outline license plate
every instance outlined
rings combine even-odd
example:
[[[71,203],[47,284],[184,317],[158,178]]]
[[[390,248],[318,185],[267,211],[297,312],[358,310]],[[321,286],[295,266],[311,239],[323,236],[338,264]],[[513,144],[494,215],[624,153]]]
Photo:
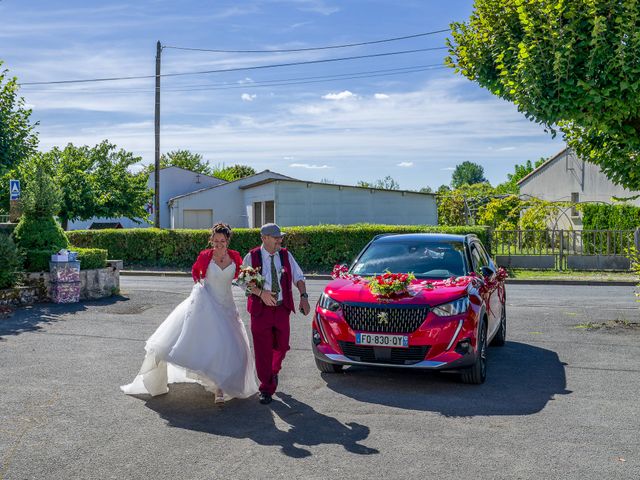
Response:
[[[385,347],[408,348],[408,336],[404,335],[395,335],[381,334],[357,332],[356,335],[356,344],[359,345],[380,346]]]

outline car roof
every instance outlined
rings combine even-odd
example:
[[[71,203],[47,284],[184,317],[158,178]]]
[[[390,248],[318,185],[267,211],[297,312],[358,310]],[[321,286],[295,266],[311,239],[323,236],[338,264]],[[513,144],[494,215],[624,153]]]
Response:
[[[468,237],[475,238],[477,237],[474,235],[461,235],[437,233],[411,233],[407,234],[382,234],[377,236],[372,240],[378,243],[401,243],[407,241],[424,241],[447,242],[457,242],[464,243]]]

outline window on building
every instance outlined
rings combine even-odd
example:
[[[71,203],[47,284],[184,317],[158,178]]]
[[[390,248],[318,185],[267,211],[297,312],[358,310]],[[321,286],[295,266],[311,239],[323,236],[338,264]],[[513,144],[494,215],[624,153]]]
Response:
[[[572,205],[571,210],[571,216],[576,217],[579,215],[577,207],[577,205],[579,202],[579,193],[577,192],[572,192],[571,195],[571,201]]]
[[[253,224],[254,228],[258,228],[262,226],[263,225],[262,218],[262,202],[254,202],[253,205]]]
[[[275,205],[274,201],[266,201],[262,202],[253,202],[253,227],[258,228],[267,223],[275,223]]]
[[[267,201],[265,202],[264,203],[264,223],[274,223],[275,221],[275,210],[274,201]]]

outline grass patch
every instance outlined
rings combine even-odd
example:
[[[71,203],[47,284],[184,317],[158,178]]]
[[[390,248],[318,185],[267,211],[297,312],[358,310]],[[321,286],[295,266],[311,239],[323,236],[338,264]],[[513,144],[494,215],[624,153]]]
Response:
[[[539,270],[511,269],[509,272],[509,277],[519,279],[544,279],[549,280],[553,279],[572,280],[586,280],[609,281],[629,281],[633,282],[638,281],[637,275],[632,272],[617,272],[595,271],[585,271],[565,270],[561,271],[553,270]]]
[[[610,320],[603,322],[588,322],[575,325],[574,328],[578,329],[589,330],[611,330],[615,329],[628,330],[640,330],[640,323],[624,319],[618,319],[614,320]]]

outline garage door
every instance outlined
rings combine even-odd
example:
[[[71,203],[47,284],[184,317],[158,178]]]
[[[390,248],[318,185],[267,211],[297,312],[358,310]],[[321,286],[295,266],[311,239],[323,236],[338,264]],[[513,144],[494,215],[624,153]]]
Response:
[[[184,228],[193,229],[210,229],[213,225],[213,213],[211,209],[194,209],[190,210],[184,210],[183,214],[184,216]]]

